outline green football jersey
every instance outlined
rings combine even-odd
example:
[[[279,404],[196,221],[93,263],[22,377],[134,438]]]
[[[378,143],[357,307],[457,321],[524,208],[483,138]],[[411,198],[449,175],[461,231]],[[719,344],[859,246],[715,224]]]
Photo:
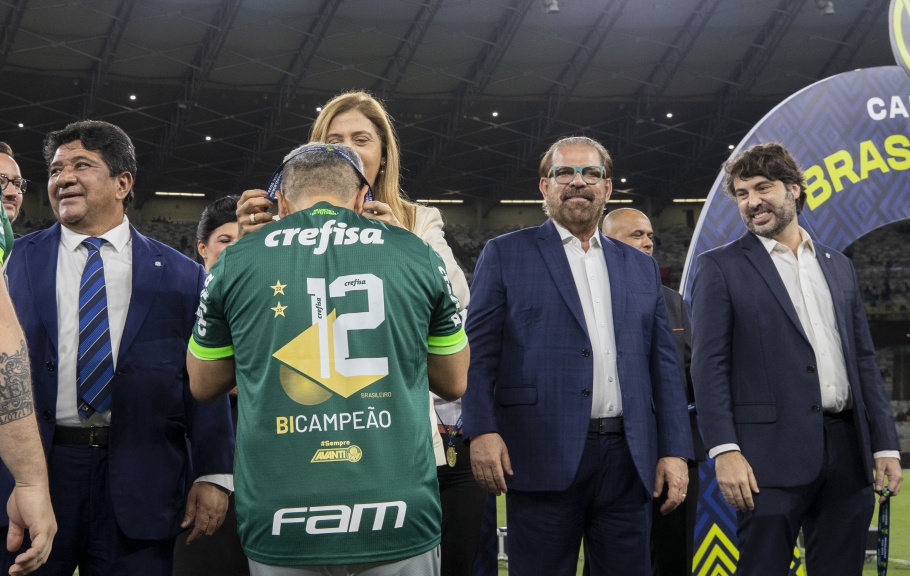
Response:
[[[200,359],[235,358],[239,413],[235,462],[236,503],[240,537],[248,557],[267,565],[308,566],[388,561],[419,555],[439,544],[441,515],[428,415],[427,353],[451,354],[463,349],[467,342],[442,259],[428,245],[407,230],[374,221],[327,203],[320,203],[252,233],[226,248],[206,279],[190,349]]]
[[[0,207],[0,266],[4,266],[11,252],[14,239],[12,227],[5,210],[1,205]]]

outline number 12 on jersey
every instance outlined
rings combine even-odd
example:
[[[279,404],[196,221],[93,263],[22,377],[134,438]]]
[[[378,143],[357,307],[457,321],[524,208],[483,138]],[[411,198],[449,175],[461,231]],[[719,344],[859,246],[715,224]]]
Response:
[[[328,285],[328,294],[331,299],[343,298],[348,292],[365,291],[368,305],[366,311],[346,313],[337,316],[333,307],[329,313],[329,304],[326,297],[326,280],[322,278],[307,278],[307,292],[311,298],[311,310],[313,323],[318,329],[318,336],[321,378],[330,378],[333,367],[335,372],[346,377],[367,376],[388,376],[388,357],[360,358],[352,358],[348,335],[350,331],[375,329],[385,321],[385,307],[383,281],[372,274],[342,275]]]

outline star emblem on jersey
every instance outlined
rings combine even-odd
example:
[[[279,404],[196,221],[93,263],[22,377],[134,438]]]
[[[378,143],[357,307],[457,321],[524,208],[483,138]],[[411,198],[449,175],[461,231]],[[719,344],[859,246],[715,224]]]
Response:
[[[280,300],[275,307],[271,308],[275,313],[274,319],[275,318],[277,318],[280,314],[280,316],[285,317],[284,311],[286,310],[287,306],[282,306],[280,302]]]
[[[347,398],[388,375],[387,358],[347,358],[347,352],[336,348],[339,334],[336,330],[336,310],[331,311],[272,355],[284,364],[279,374],[282,386],[291,399],[301,404],[312,405],[327,401],[333,393]]]
[[[284,284],[281,284],[280,280],[278,281],[277,281],[275,285],[269,287],[273,289],[273,292],[274,290],[273,296],[277,296],[279,294],[285,295],[284,288],[288,285]]]

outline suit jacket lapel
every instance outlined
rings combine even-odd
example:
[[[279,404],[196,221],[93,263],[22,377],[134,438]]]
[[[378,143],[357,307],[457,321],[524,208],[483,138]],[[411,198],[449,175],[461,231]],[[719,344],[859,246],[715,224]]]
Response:
[[[39,315],[54,349],[57,350],[58,336],[57,302],[56,291],[56,273],[61,231],[59,223],[55,223],[52,227],[37,235],[23,248],[26,253],[25,260],[28,284]]]
[[[749,261],[756,268],[785,313],[805,340],[811,342],[805,333],[789,294],[770,256],[761,243],[750,231],[740,238],[740,245],[744,250]]]
[[[838,331],[839,331],[842,343],[848,342],[850,337],[845,331],[848,324],[846,320],[847,314],[846,307],[846,302],[842,292],[842,286],[848,286],[852,285],[852,280],[846,281],[837,277],[837,271],[831,263],[830,257],[825,257],[826,253],[830,252],[830,249],[818,243],[814,243],[817,259],[829,288],[834,308]]]
[[[587,326],[584,319],[579,296],[560,236],[551,220],[547,220],[544,224],[540,226],[537,238],[540,252],[556,287],[572,314],[583,330],[587,333]]]
[[[626,303],[629,281],[625,272],[625,258],[622,252],[613,241],[598,232],[605,257],[610,287],[614,336],[615,340],[619,341]]]
[[[160,252],[149,241],[130,226],[132,241],[132,289],[129,307],[120,346],[118,358],[125,358],[131,344],[145,320],[158,289],[164,270],[164,261]]]

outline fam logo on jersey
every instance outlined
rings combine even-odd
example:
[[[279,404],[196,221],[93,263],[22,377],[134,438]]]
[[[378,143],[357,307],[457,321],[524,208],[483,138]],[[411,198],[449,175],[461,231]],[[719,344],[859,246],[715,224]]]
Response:
[[[309,327],[274,353],[273,357],[280,361],[279,376],[282,387],[290,398],[299,404],[314,405],[327,401],[334,394],[347,398],[390,374],[387,357],[356,357],[356,351],[351,351],[351,338],[354,333],[375,329],[386,320],[383,281],[372,273],[340,276],[326,286],[326,280],[322,278],[307,278],[305,291],[309,297],[312,323]],[[366,310],[339,314],[332,303],[351,293],[365,293]]]
[[[892,0],[889,11],[889,26],[891,45],[894,56],[897,64],[910,74],[910,49],[908,49],[908,43],[910,43],[910,0]]]
[[[367,521],[364,525],[364,531],[380,531],[388,528],[398,529],[403,527],[407,512],[407,503],[398,501],[348,505],[338,505],[285,508],[277,510],[273,515],[272,536],[280,536],[285,525],[296,525],[310,535],[349,533],[361,532],[361,525],[364,515],[372,513],[372,522]],[[390,512],[388,522],[386,522],[386,511]]]

